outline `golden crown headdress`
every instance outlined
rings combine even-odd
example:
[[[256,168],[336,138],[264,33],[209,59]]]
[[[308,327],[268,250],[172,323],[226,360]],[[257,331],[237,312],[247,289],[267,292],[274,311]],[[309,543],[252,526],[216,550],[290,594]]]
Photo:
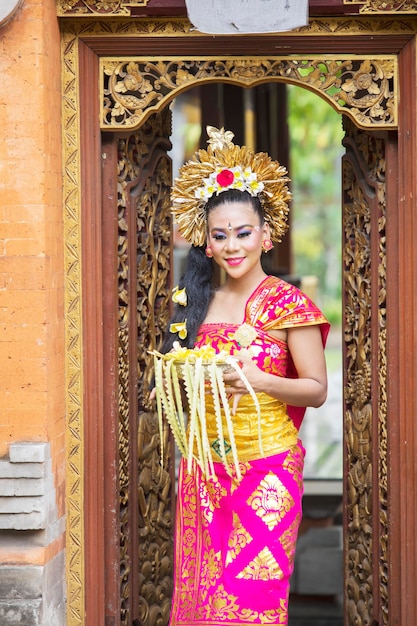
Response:
[[[232,141],[234,134],[230,131],[207,126],[207,132],[209,137],[207,150],[201,149],[195,153],[194,158],[182,166],[172,188],[172,212],[180,233],[186,240],[195,246],[202,246],[206,242],[207,230],[207,217],[205,209],[206,202],[215,194],[219,194],[229,189],[240,189],[260,198],[265,220],[269,224],[271,241],[280,242],[288,227],[287,220],[289,209],[288,202],[292,198],[287,184],[289,180],[286,168],[275,161],[267,154],[262,152],[257,153],[245,146],[237,146]]]

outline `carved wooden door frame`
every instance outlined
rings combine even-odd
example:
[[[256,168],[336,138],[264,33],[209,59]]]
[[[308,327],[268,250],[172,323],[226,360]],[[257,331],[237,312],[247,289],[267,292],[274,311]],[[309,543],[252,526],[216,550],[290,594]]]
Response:
[[[372,248],[373,267],[386,272],[386,280],[378,283],[386,309],[375,323],[387,325],[377,335],[379,339],[370,356],[372,368],[386,368],[384,385],[379,385],[383,398],[372,398],[375,413],[371,435],[374,454],[373,481],[385,476],[387,484],[372,490],[365,507],[361,501],[363,517],[351,521],[363,523],[362,533],[371,533],[379,542],[378,557],[368,563],[376,544],[371,544],[369,555],[346,553],[346,569],[352,572],[364,567],[372,569],[374,589],[356,588],[354,578],[347,594],[366,624],[394,626],[417,623],[417,600],[414,587],[417,563],[416,431],[414,425],[417,403],[417,352],[414,326],[417,310],[417,245],[415,241],[417,173],[415,169],[417,137],[415,20],[404,22],[394,19],[387,25],[368,18],[363,20],[323,20],[308,32],[281,38],[278,43],[269,37],[251,39],[257,52],[271,60],[271,50],[286,49],[286,57],[313,53],[341,55],[355,63],[358,55],[368,59],[381,53],[395,58],[394,75],[401,97],[396,96],[393,122],[382,124],[386,170],[384,224],[377,227],[380,234],[377,249]],[[115,130],[103,123],[103,111],[108,111],[99,60],[106,56],[154,58],[164,50],[165,57],[199,57],[201,50],[212,51],[212,38],[196,37],[177,25],[176,34],[162,38],[155,34],[156,21],[144,26],[142,22],[63,22],[63,113],[66,256],[67,378],[68,427],[67,432],[68,468],[67,474],[68,626],[105,624],[104,608],[106,592],[103,572],[106,541],[105,499],[103,482],[106,435],[103,429],[104,389],[109,372],[103,365],[103,326],[109,321],[104,318],[102,302],[109,297],[103,273],[103,235],[101,223],[103,205],[114,206],[111,189],[102,199],[102,148],[99,119],[104,132]],[[248,39],[218,37],[218,56],[234,54],[234,75],[227,78],[240,84],[239,56],[243,61],[248,52]],[[345,484],[345,509],[349,509],[352,494]],[[372,614],[364,605],[363,597],[373,598]],[[193,82],[184,70],[184,89]],[[145,110],[144,118],[158,107],[157,103]],[[387,453],[379,456],[381,436]],[[354,623],[355,616],[346,615],[346,626]],[[218,78],[212,68],[204,79]],[[357,87],[352,77],[346,92]],[[134,72],[128,80],[144,80]],[[383,402],[385,417],[378,414]],[[202,72],[196,65],[190,74]],[[361,563],[348,560],[364,557]],[[269,79],[263,73],[258,82]],[[352,118],[353,111],[344,110]]]
[[[102,141],[103,179],[107,201],[103,203],[102,221],[103,245],[103,279],[106,285],[103,307],[106,323],[103,329],[103,362],[106,379],[103,391],[105,400],[103,418],[105,434],[104,463],[104,512],[106,547],[104,558],[105,623],[123,626],[167,623],[170,611],[173,577],[173,527],[175,496],[175,473],[173,447],[167,428],[165,432],[162,460],[160,456],[158,418],[149,397],[153,382],[153,358],[149,351],[159,347],[170,314],[171,294],[171,233],[170,192],[172,179],[170,151],[171,111],[166,108],[152,116],[135,132],[106,134]]]

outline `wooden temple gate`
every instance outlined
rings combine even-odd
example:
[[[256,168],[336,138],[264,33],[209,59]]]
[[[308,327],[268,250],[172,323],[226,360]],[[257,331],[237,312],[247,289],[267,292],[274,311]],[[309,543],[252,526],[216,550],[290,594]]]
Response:
[[[190,30],[187,19],[147,18],[127,19],[121,14],[100,14],[100,3],[70,3],[60,2],[63,48],[63,132],[65,148],[65,208],[67,285],[68,415],[68,625],[163,626],[168,623],[173,565],[173,452],[160,467],[158,428],[148,396],[153,374],[148,350],[157,346],[168,319],[172,271],[169,196],[171,180],[169,103],[181,92],[196,85],[218,81],[248,87],[271,81],[297,84],[318,93],[343,115],[345,155],[343,159],[343,244],[345,408],[344,483],[345,571],[345,625],[403,626],[417,616],[410,574],[415,570],[415,530],[411,530],[414,512],[407,499],[415,496],[413,460],[414,435],[407,417],[413,414],[416,391],[405,366],[414,367],[403,355],[408,320],[415,307],[413,266],[414,245],[409,236],[415,210],[413,202],[416,125],[415,97],[399,94],[401,85],[415,86],[415,38],[417,19],[392,18],[388,24],[376,16],[313,19],[307,29],[281,36],[217,37],[214,56],[212,38]],[[401,480],[407,484],[408,493],[394,487]],[[91,13],[76,14],[81,4]]]

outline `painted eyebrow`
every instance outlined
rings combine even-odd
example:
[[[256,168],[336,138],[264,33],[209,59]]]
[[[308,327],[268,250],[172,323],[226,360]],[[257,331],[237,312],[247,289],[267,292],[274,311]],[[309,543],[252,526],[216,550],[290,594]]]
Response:
[[[244,225],[233,228],[232,229],[232,230],[237,231],[241,230],[245,228],[256,228],[256,226],[251,224],[244,224]],[[230,232],[230,230],[227,226],[226,228],[213,227],[210,231],[212,234],[214,231],[218,231],[224,233]]]

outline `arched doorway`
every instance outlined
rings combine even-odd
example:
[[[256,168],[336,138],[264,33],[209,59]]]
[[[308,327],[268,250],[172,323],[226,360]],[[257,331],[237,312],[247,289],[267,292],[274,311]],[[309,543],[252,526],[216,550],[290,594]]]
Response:
[[[345,249],[347,361],[347,435],[345,481],[346,526],[353,535],[346,554],[346,623],[356,623],[359,614],[364,623],[391,623],[401,609],[387,580],[386,569],[394,567],[391,557],[398,534],[389,543],[387,488],[388,479],[398,474],[400,467],[387,461],[388,436],[386,299],[391,291],[386,283],[387,261],[385,256],[387,193],[397,197],[396,179],[387,184],[384,171],[397,172],[397,162],[395,121],[376,131],[361,129],[351,122],[346,122],[347,159],[344,170],[345,218]],[[105,202],[101,203],[100,155],[105,167],[116,166],[117,156],[113,150],[102,150],[98,127],[89,123],[100,116],[97,103],[91,109],[91,96],[100,74],[99,57],[116,42],[84,32],[82,37],[67,32],[66,60],[74,59],[71,45],[76,46],[76,85],[80,90],[80,104],[73,102],[74,86],[69,78],[74,66],[64,78],[66,93],[64,128],[67,148],[66,208],[68,244],[68,331],[70,352],[69,371],[69,405],[70,423],[68,512],[69,516],[69,542],[71,567],[69,573],[71,623],[84,623],[84,603],[87,607],[87,624],[103,621],[109,584],[100,573],[88,573],[85,565],[93,558],[103,561],[106,531],[111,523],[110,534],[116,537],[121,519],[99,513],[106,504],[102,476],[106,474],[104,448],[111,445],[103,430],[105,376],[111,369],[103,371],[101,321],[114,328],[115,318],[106,319],[101,304],[114,290],[107,288],[101,265],[109,243],[98,226],[102,218],[102,208],[114,206],[114,186],[105,187]],[[130,585],[121,584],[121,570],[113,573],[113,597],[129,601],[124,592]],[[119,605],[111,618],[115,624],[134,623],[128,611]],[[140,132],[152,134],[165,123],[150,122],[151,127],[142,124]],[[81,319],[84,331],[83,354],[81,358],[78,341]],[[124,41],[125,56],[131,54],[134,37]],[[73,146],[74,135],[81,155],[91,155],[93,159],[80,158]],[[145,107],[143,122],[154,112],[152,107]],[[83,191],[82,213],[77,184],[81,182]],[[74,112],[81,129],[79,136],[73,126]],[[89,493],[83,514],[79,499]],[[102,128],[106,132],[122,131],[116,126]],[[81,383],[86,392],[82,402],[78,387]],[[111,139],[104,133],[103,146],[111,144]],[[167,77],[166,66],[161,62],[161,76]],[[148,617],[158,604],[150,601]],[[120,473],[112,472],[114,483],[120,479]],[[136,526],[133,512],[130,516],[131,529]],[[163,136],[152,144],[160,147]],[[114,484],[114,494],[119,493],[119,484]],[[102,103],[109,97],[104,88]],[[194,81],[192,72],[185,81]],[[254,59],[255,68],[263,63]],[[203,79],[210,80],[210,69]],[[377,362],[379,369],[368,369]],[[115,425],[120,420],[113,414]],[[335,77],[340,66],[336,62]]]

